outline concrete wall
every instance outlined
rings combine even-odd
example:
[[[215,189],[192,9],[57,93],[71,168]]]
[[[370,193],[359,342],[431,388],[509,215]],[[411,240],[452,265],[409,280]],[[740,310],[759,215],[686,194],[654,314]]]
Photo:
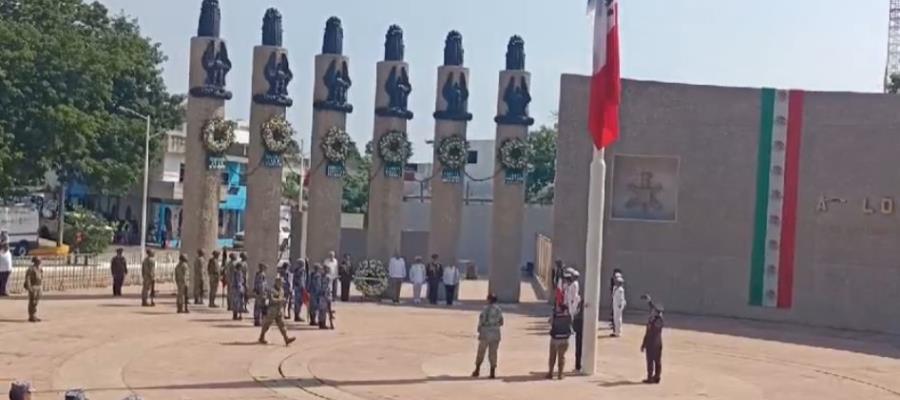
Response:
[[[486,276],[490,266],[490,237],[491,205],[473,204],[463,206],[462,216],[461,239],[458,252],[460,259],[472,260],[479,268],[480,274]],[[411,260],[416,256],[428,257],[428,233],[430,229],[430,203],[403,202],[404,222],[402,238],[402,254]],[[523,226],[521,266],[533,260],[535,252],[535,238],[538,233],[549,235],[552,229],[552,211],[551,207],[529,206],[525,210],[525,221]],[[365,236],[360,229],[342,229],[341,252],[349,251],[355,255],[365,254]],[[442,260],[446,263],[451,260]]]
[[[900,333],[895,295],[900,292],[900,214],[863,213],[863,200],[868,197],[876,210],[883,196],[893,200],[900,196],[900,162],[896,151],[900,145],[900,97],[875,94],[807,92],[801,153],[793,309],[783,310],[748,306],[748,299],[756,185],[756,170],[760,125],[760,90],[633,81],[624,82],[621,140],[606,155],[614,174],[614,154],[672,156],[680,158],[677,221],[672,223],[608,220],[606,226],[602,276],[605,283],[613,266],[624,269],[631,305],[641,305],[638,296],[649,291],[671,311],[785,321],[822,326]],[[576,149],[589,146],[586,122],[589,77],[565,75],[562,79],[560,126],[560,155],[558,169],[555,218],[554,256],[583,265],[586,197],[571,185],[586,185],[588,155]],[[816,212],[821,196],[845,199],[845,204],[833,203],[827,212]]]

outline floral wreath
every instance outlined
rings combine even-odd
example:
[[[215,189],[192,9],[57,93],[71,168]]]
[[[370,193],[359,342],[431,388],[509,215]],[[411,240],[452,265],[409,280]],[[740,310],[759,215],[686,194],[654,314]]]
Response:
[[[389,131],[380,138],[378,145],[379,154],[384,161],[389,164],[405,164],[412,155],[412,146],[409,140],[406,132],[398,131]]]
[[[499,149],[499,156],[501,164],[505,169],[517,171],[522,171],[528,168],[528,159],[529,145],[523,140],[519,138],[509,138],[502,143]]]
[[[283,116],[277,116],[270,119],[263,124],[261,128],[261,133],[263,140],[263,144],[267,152],[277,155],[281,155],[285,153],[290,149],[293,142],[292,138],[295,132],[290,123]]]
[[[351,152],[351,150],[355,145],[348,133],[342,129],[337,127],[332,127],[327,132],[321,145],[325,158],[332,163],[343,163],[348,157]]]
[[[469,143],[459,135],[452,135],[441,140],[437,149],[439,160],[444,168],[451,169],[461,169],[466,165],[468,156]]]
[[[226,120],[221,117],[215,117],[207,121],[203,126],[201,135],[204,147],[209,152],[215,154],[222,154],[236,141],[235,130],[237,125],[235,122]]]
[[[360,262],[354,274],[354,283],[357,289],[367,297],[377,297],[382,295],[387,288],[388,282],[388,275],[383,263],[379,260],[365,260]]]

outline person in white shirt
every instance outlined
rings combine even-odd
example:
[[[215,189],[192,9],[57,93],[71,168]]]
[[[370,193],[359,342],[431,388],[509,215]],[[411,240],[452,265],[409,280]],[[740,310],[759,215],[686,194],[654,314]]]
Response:
[[[423,257],[417,256],[409,272],[409,279],[413,285],[413,300],[414,304],[421,304],[421,293],[423,284],[426,282],[426,268],[422,258]]]
[[[0,297],[8,297],[7,288],[7,282],[10,275],[11,275],[13,262],[12,255],[9,249],[8,243],[2,243],[0,246]]]
[[[616,284],[613,291],[612,301],[613,311],[613,330],[612,337],[617,337],[621,336],[623,312],[626,305],[624,284],[624,280],[620,277],[616,279]]]
[[[456,292],[457,286],[460,280],[460,276],[459,271],[456,265],[449,265],[443,268],[443,282],[445,289],[446,304],[449,306],[453,306],[454,299]]]
[[[332,299],[336,298],[338,295],[338,261],[336,258],[336,254],[334,251],[330,251],[327,258],[322,263],[325,269],[325,273],[331,283]],[[330,288],[323,288],[323,290],[327,290]]]
[[[575,269],[570,267],[565,270],[563,275],[562,288],[564,301],[570,311],[574,316],[577,312],[581,300],[580,295],[580,286],[578,280],[581,274]]]
[[[399,303],[402,284],[407,275],[405,260],[399,255],[399,252],[395,252],[391,260],[390,258],[388,272],[389,272],[390,294],[392,300],[395,304]]]

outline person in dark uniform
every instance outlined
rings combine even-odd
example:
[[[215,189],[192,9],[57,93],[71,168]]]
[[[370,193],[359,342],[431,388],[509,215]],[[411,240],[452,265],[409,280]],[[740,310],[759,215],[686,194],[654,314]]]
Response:
[[[582,298],[578,304],[578,308],[573,319],[573,328],[575,335],[575,371],[580,373],[582,369],[583,330],[584,324],[584,299]]]
[[[647,323],[646,328],[645,335],[642,342],[641,351],[645,353],[647,370],[647,378],[642,382],[648,384],[658,384],[661,380],[661,360],[663,347],[662,338],[662,331],[664,326],[663,311],[662,307],[653,303],[649,296],[641,296],[648,301],[650,308],[650,317]]]
[[[428,289],[428,299],[430,304],[435,305],[438,303],[439,295],[439,290],[440,284],[443,278],[443,266],[439,261],[438,254],[433,254],[431,257],[431,262],[426,265],[426,273]]]
[[[354,272],[350,254],[344,254],[343,259],[339,266],[339,271],[338,271],[341,289],[340,294],[340,300],[343,302],[348,302],[350,298],[350,289]]]
[[[113,297],[119,297],[122,295],[121,291],[127,271],[127,262],[123,254],[123,249],[119,247],[116,251],[116,255],[111,259],[110,267],[113,280]]]

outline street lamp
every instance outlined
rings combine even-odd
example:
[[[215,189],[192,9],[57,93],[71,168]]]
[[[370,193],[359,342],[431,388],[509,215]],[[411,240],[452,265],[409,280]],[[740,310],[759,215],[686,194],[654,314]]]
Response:
[[[133,110],[123,106],[119,106],[117,110],[134,117],[144,119],[146,122],[145,145],[143,176],[143,184],[141,213],[140,234],[141,258],[146,252],[146,229],[148,188],[149,172],[149,166],[151,130],[151,117],[148,115],[144,115]]]

